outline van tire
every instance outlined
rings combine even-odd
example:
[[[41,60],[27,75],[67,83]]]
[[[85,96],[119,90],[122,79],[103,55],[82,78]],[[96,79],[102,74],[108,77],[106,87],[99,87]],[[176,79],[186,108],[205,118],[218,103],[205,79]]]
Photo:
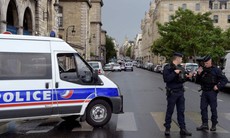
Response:
[[[77,119],[81,116],[77,115],[73,115],[69,116],[61,117],[62,119],[68,122],[72,121],[76,121],[76,119]]]
[[[112,113],[111,108],[111,107],[106,101],[102,100],[96,100],[89,104],[88,108],[87,106],[86,115],[86,120],[88,124],[94,127],[101,127],[107,124],[111,118]],[[101,117],[101,119],[96,119],[93,114],[98,114],[96,113],[103,114],[99,117]]]

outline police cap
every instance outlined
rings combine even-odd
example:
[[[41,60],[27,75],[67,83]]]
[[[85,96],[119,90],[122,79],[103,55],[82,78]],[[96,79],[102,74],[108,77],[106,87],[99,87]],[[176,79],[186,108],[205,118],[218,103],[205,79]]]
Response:
[[[211,58],[211,56],[209,55],[207,55],[203,57],[203,62],[206,62],[210,60]]]
[[[183,54],[178,52],[176,52],[172,55],[174,56],[181,57],[183,57]]]

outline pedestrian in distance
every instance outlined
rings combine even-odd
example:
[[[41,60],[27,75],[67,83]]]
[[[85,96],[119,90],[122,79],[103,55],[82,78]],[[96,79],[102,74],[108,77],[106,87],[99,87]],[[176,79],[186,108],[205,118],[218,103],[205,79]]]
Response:
[[[200,104],[201,114],[202,125],[199,127],[197,127],[197,131],[205,130],[209,130],[208,119],[208,105],[210,106],[212,115],[211,116],[212,125],[210,129],[210,131],[216,131],[216,126],[218,122],[217,119],[218,118],[217,111],[217,96],[219,91],[226,85],[228,81],[226,77],[222,72],[221,69],[218,68],[212,65],[212,61],[211,56],[208,55],[203,58],[204,66],[205,67],[200,66],[197,71],[198,72],[197,79],[198,83],[201,85],[201,89],[202,91]]]
[[[165,66],[163,70],[163,77],[164,81],[166,84],[167,106],[167,110],[166,113],[164,127],[165,125],[165,135],[168,136],[170,135],[170,131],[172,119],[172,115],[174,110],[175,105],[177,109],[177,118],[180,129],[180,135],[185,136],[190,136],[193,134],[189,132],[188,132],[186,128],[185,121],[184,113],[185,109],[184,87],[183,84],[185,81],[192,77],[192,74],[190,73],[186,73],[184,68],[179,65],[183,62],[182,61],[183,55],[180,53],[174,53],[172,58],[172,62]]]

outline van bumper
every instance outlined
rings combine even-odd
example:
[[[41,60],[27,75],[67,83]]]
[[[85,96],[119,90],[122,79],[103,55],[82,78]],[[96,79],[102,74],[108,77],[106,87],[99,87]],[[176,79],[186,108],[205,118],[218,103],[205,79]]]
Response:
[[[123,95],[121,95],[117,97],[111,97],[110,99],[112,103],[112,112],[115,114],[119,114],[124,113],[123,110]]]

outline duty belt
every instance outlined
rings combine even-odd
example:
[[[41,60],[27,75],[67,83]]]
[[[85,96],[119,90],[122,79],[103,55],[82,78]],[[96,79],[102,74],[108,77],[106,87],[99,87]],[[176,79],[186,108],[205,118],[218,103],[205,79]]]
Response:
[[[174,91],[175,93],[178,92],[184,92],[184,88],[175,88],[171,89],[173,93]]]

